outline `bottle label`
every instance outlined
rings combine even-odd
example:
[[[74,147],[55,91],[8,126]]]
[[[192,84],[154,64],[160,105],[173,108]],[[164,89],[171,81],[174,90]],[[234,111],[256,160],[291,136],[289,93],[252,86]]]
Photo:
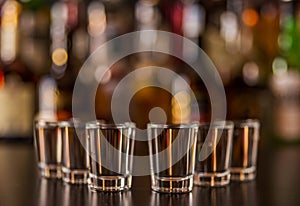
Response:
[[[0,137],[30,137],[32,134],[32,122],[34,111],[34,86],[30,83],[26,83],[21,85],[11,85],[5,86],[1,89],[0,94]]]
[[[299,140],[300,136],[300,129],[299,125],[300,119],[300,104],[296,102],[285,101],[278,103],[275,109],[275,128],[278,135],[288,141],[292,141]]]

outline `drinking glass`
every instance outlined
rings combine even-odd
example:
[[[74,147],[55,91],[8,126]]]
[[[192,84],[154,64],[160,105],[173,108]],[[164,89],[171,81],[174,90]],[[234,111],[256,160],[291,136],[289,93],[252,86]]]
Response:
[[[151,186],[153,190],[159,192],[174,193],[191,192],[193,185],[193,178],[195,162],[195,153],[197,136],[198,124],[194,123],[188,124],[163,124],[149,123],[147,126],[150,162],[151,176]]]
[[[215,121],[210,124],[208,123],[199,124],[199,128],[196,153],[196,162],[194,180],[195,185],[204,186],[223,186],[229,184],[230,180],[230,169],[229,171],[232,146],[233,122],[229,121]]]
[[[78,120],[72,119],[68,121],[63,121],[59,122],[59,126],[62,139],[62,178],[65,182],[74,184],[75,183],[79,183],[77,184],[83,183],[83,184],[87,183],[88,173],[88,163],[87,159],[88,159],[87,153],[85,148],[86,146],[85,124]]]
[[[231,170],[230,168],[231,174],[231,180],[246,181],[255,179],[256,175],[256,166],[258,149],[259,133],[260,124],[258,120],[252,119],[237,121],[234,122],[233,143],[232,155]]]
[[[132,160],[134,148],[135,128],[135,123],[108,124],[97,122],[89,122],[86,126],[88,139],[89,161],[89,185],[92,190],[105,191],[119,191],[131,189],[132,179]]]
[[[61,178],[61,167],[62,149],[61,136],[58,127],[58,121],[36,120],[34,124],[34,135],[35,147],[37,155],[38,162],[38,166],[40,170],[41,176],[49,178]]]

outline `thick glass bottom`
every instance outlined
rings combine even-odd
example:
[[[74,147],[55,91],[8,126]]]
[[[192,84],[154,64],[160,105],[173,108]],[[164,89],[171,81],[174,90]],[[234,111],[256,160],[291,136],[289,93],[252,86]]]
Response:
[[[153,175],[152,178],[152,188],[154,191],[168,193],[180,193],[189,192],[192,190],[193,184],[193,175],[192,175],[185,177],[161,177]]]
[[[236,181],[250,181],[255,179],[256,175],[256,167],[252,166],[254,167],[246,168],[232,168],[230,169],[231,175],[231,180]]]
[[[89,171],[86,169],[87,170],[81,169],[71,170],[65,167],[62,167],[62,178],[64,182],[72,184],[86,184],[88,179],[88,175]]]
[[[228,171],[226,171],[222,173],[201,173],[196,173],[194,176],[194,184],[199,186],[203,186],[218,187],[228,185],[230,182],[230,172]]]
[[[61,165],[50,164],[48,165],[44,163],[39,163],[39,166],[38,164],[40,171],[40,173],[42,177],[51,178],[61,178],[62,176],[62,169]]]
[[[94,191],[107,191],[114,192],[120,191],[127,190],[131,188],[132,178],[131,176],[95,176],[95,175],[90,173],[89,176],[88,181],[90,189]]]

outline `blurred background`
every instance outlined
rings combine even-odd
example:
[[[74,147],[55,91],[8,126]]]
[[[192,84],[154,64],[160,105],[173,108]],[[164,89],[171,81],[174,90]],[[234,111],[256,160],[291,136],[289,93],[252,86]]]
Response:
[[[296,144],[300,142],[300,5],[297,1],[281,0],[266,1],[260,0],[173,0],[105,0],[101,1],[65,0],[58,1],[50,0],[9,0],[0,2],[1,15],[0,22],[0,135],[1,139],[25,140],[32,139],[32,123],[34,118],[65,119],[72,117],[72,90],[79,70],[88,57],[99,46],[113,38],[129,32],[147,29],[169,31],[184,36],[199,45],[209,56],[218,70],[225,87],[227,99],[227,119],[257,118],[261,121],[263,130],[263,141],[270,143]],[[136,77],[136,88],[142,82],[165,81],[170,89],[176,92],[177,101],[167,91],[154,87],[143,88],[135,94],[130,104],[130,117],[140,128],[144,128],[149,120],[148,115],[152,108],[160,107],[165,111],[167,120],[175,123],[193,120],[210,121],[210,101],[205,87],[202,81],[189,66],[182,61],[172,56],[159,53],[145,52],[127,56],[114,64],[105,75],[97,91],[95,111],[98,119],[112,120],[110,105],[112,93],[120,80],[131,71],[146,66],[158,66],[170,69],[181,75],[190,85],[198,102],[192,102],[189,94],[184,86],[180,85],[177,79],[165,79],[162,75],[150,72]],[[184,56],[192,60],[197,53],[166,39],[162,42],[168,47],[175,46],[181,50]],[[95,62],[101,68],[113,51],[107,51],[107,55],[100,57]],[[154,38],[150,37],[149,44],[163,43]],[[137,39],[137,43],[143,45],[148,37]],[[200,115],[195,115],[195,108],[200,110]],[[92,78],[98,78],[96,71]]]

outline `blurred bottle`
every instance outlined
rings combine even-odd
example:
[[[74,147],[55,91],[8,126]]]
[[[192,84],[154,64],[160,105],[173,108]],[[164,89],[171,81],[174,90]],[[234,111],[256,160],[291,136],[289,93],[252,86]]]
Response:
[[[225,86],[231,83],[238,74],[240,70],[241,65],[244,59],[242,54],[240,51],[241,40],[240,39],[240,20],[238,15],[239,11],[227,9],[226,1],[214,1],[214,3],[207,8],[207,25],[203,35],[203,41],[202,46],[204,50],[208,55],[211,59],[215,65],[220,75]],[[232,1],[228,1],[228,3]]]
[[[177,42],[173,42],[174,49],[180,49],[183,57],[186,62],[175,60],[177,65],[176,71],[188,84],[192,90],[189,90],[184,84],[180,83],[179,78],[174,78],[172,82],[172,89],[175,94],[172,98],[172,121],[176,123],[195,121],[208,121],[209,117],[209,101],[206,89],[199,75],[188,66],[194,64],[200,55],[197,49],[184,44],[179,46]],[[183,36],[193,42],[201,48],[202,42],[202,37],[206,27],[206,12],[204,7],[197,1],[181,0],[179,1],[175,1],[168,9],[169,20],[171,28],[171,31]],[[195,100],[192,99],[192,95],[195,95]]]
[[[171,91],[171,80],[170,75],[162,74],[163,71],[159,68],[170,68],[170,59],[168,55],[151,51],[151,49],[159,45],[167,50],[170,48],[170,40],[164,38],[155,31],[158,30],[165,29],[162,20],[162,14],[157,1],[154,0],[148,1],[141,0],[136,2],[135,7],[135,26],[137,31],[150,30],[153,32],[145,34],[141,33],[138,39],[135,43],[136,47],[143,50],[147,50],[150,52],[141,52],[130,56],[130,63],[132,67],[136,72],[134,74],[134,83],[133,88],[137,91],[132,100],[132,105],[131,115],[133,121],[137,122],[137,127],[142,128],[146,128],[146,124],[151,121],[171,122],[171,109],[170,105],[171,101],[171,95],[166,90]],[[139,69],[142,69],[145,68],[143,73],[139,72]],[[148,86],[150,85],[157,85],[155,86]]]
[[[268,80],[270,60],[270,51],[264,48],[268,48],[276,43],[275,38],[276,34],[269,33],[268,38],[261,34],[263,31],[275,22],[276,10],[272,3],[262,3],[258,5],[250,1],[232,0],[227,2],[227,8],[231,8],[234,10],[226,10],[221,16],[221,35],[225,41],[226,51],[231,54],[230,60],[234,57],[239,57],[239,61],[235,60],[236,63],[231,74],[231,80],[230,84],[234,84],[234,86],[253,87],[265,87]],[[263,20],[267,17],[269,21]],[[234,7],[235,4],[239,5]]]
[[[91,74],[91,76],[96,78],[99,83],[95,99],[96,103],[96,114],[98,119],[103,119],[109,122],[111,121],[111,108],[110,103],[112,94],[117,82],[113,81],[111,68],[106,72],[104,78],[100,79],[99,74],[107,68],[108,64],[109,52],[105,42],[109,40],[108,32],[107,28],[108,24],[107,13],[107,9],[103,2],[97,1],[91,1],[88,6],[88,31],[90,44],[89,45],[89,53],[90,55],[94,52],[102,45],[103,51],[102,55],[91,56],[91,61],[95,68],[96,66],[95,74]]]
[[[231,111],[231,107],[234,102],[231,100],[239,98],[239,95],[235,95],[236,86],[230,86],[235,83],[235,79],[239,76],[244,61],[244,57],[241,51],[241,17],[243,1],[239,0],[230,0],[226,1],[213,1],[209,4],[206,5],[207,15],[207,24],[203,34],[203,38],[202,46],[204,50],[211,59],[219,73],[226,91],[227,101],[227,112],[230,119]],[[209,105],[208,95],[206,95],[206,105]],[[201,93],[205,94],[205,90],[203,88]],[[210,108],[207,108],[208,112],[210,112]],[[235,108],[235,112],[240,112]]]
[[[268,100],[267,87],[270,70],[271,60],[274,56],[275,34],[266,37],[262,37],[262,33],[267,28],[271,28],[275,33],[275,30],[272,26],[276,24],[276,9],[271,2],[258,4],[252,1],[228,0],[225,7],[221,5],[218,13],[214,15],[209,15],[208,27],[204,35],[205,38],[204,47],[210,57],[215,64],[223,81],[227,98],[227,118],[231,119],[252,118],[257,118],[261,119],[265,118],[264,113]],[[258,11],[264,7],[264,13]],[[219,20],[215,20],[217,15]]]
[[[280,51],[281,56],[285,58],[287,61],[289,65],[289,69],[300,71],[300,61],[299,63],[300,55],[299,51],[300,49],[300,45],[299,34],[300,36],[299,27],[299,3],[296,1],[292,0],[288,1],[285,1],[281,0],[280,3],[279,7],[280,11],[280,33],[278,37],[278,44]]]
[[[51,65],[49,70],[49,74],[44,76],[40,82],[39,93],[39,111],[38,118],[49,119],[69,119],[72,115],[72,95],[74,84],[77,74],[87,55],[87,36],[85,28],[85,23],[84,15],[80,12],[85,11],[83,2],[77,1],[57,1],[51,7],[51,15],[50,36],[51,42],[50,49]],[[79,5],[83,9],[79,11]]]
[[[280,15],[280,32],[278,36],[278,40],[279,54],[273,61],[272,67],[273,73],[271,81],[271,88],[275,98],[273,111],[274,111],[274,131],[275,140],[288,143],[300,143],[300,130],[299,126],[300,118],[300,73],[299,75],[300,65],[299,61],[300,57],[300,53],[299,12],[299,5],[297,1],[290,1],[280,1],[279,7]]]
[[[49,55],[49,41],[50,33],[49,35],[50,23],[50,7],[49,2],[44,2],[40,0],[31,0],[33,1],[24,2],[22,3],[23,7],[22,11],[20,15],[20,35],[21,39],[20,44],[20,56],[25,63],[38,77],[38,78],[48,72],[50,62]]]
[[[18,138],[31,137],[32,133],[32,122],[35,110],[35,75],[20,57],[20,53],[19,42],[23,39],[20,39],[20,15],[22,8],[21,4],[13,0],[3,1],[1,9],[1,28],[0,51],[1,62],[0,75],[0,104],[0,137],[16,137]]]
[[[117,49],[123,45],[114,45],[113,48],[108,46],[106,42],[128,30],[126,23],[123,26],[122,22],[127,22],[129,17],[127,12],[127,8],[125,5],[123,11],[119,11],[122,9],[121,5],[124,5],[124,1],[113,1],[109,2],[91,1],[88,5],[87,13],[89,45],[88,50],[89,56],[89,62],[94,69],[89,78],[94,78],[85,80],[90,81],[98,81],[98,86],[95,99],[95,107],[96,117],[107,121],[108,122],[112,122],[111,101],[112,95],[117,85],[127,69],[126,61],[122,60],[116,62],[112,65],[108,65],[109,59],[114,57],[115,49]],[[102,53],[96,53],[96,55],[91,55],[95,52],[99,52],[99,48],[101,48]]]

